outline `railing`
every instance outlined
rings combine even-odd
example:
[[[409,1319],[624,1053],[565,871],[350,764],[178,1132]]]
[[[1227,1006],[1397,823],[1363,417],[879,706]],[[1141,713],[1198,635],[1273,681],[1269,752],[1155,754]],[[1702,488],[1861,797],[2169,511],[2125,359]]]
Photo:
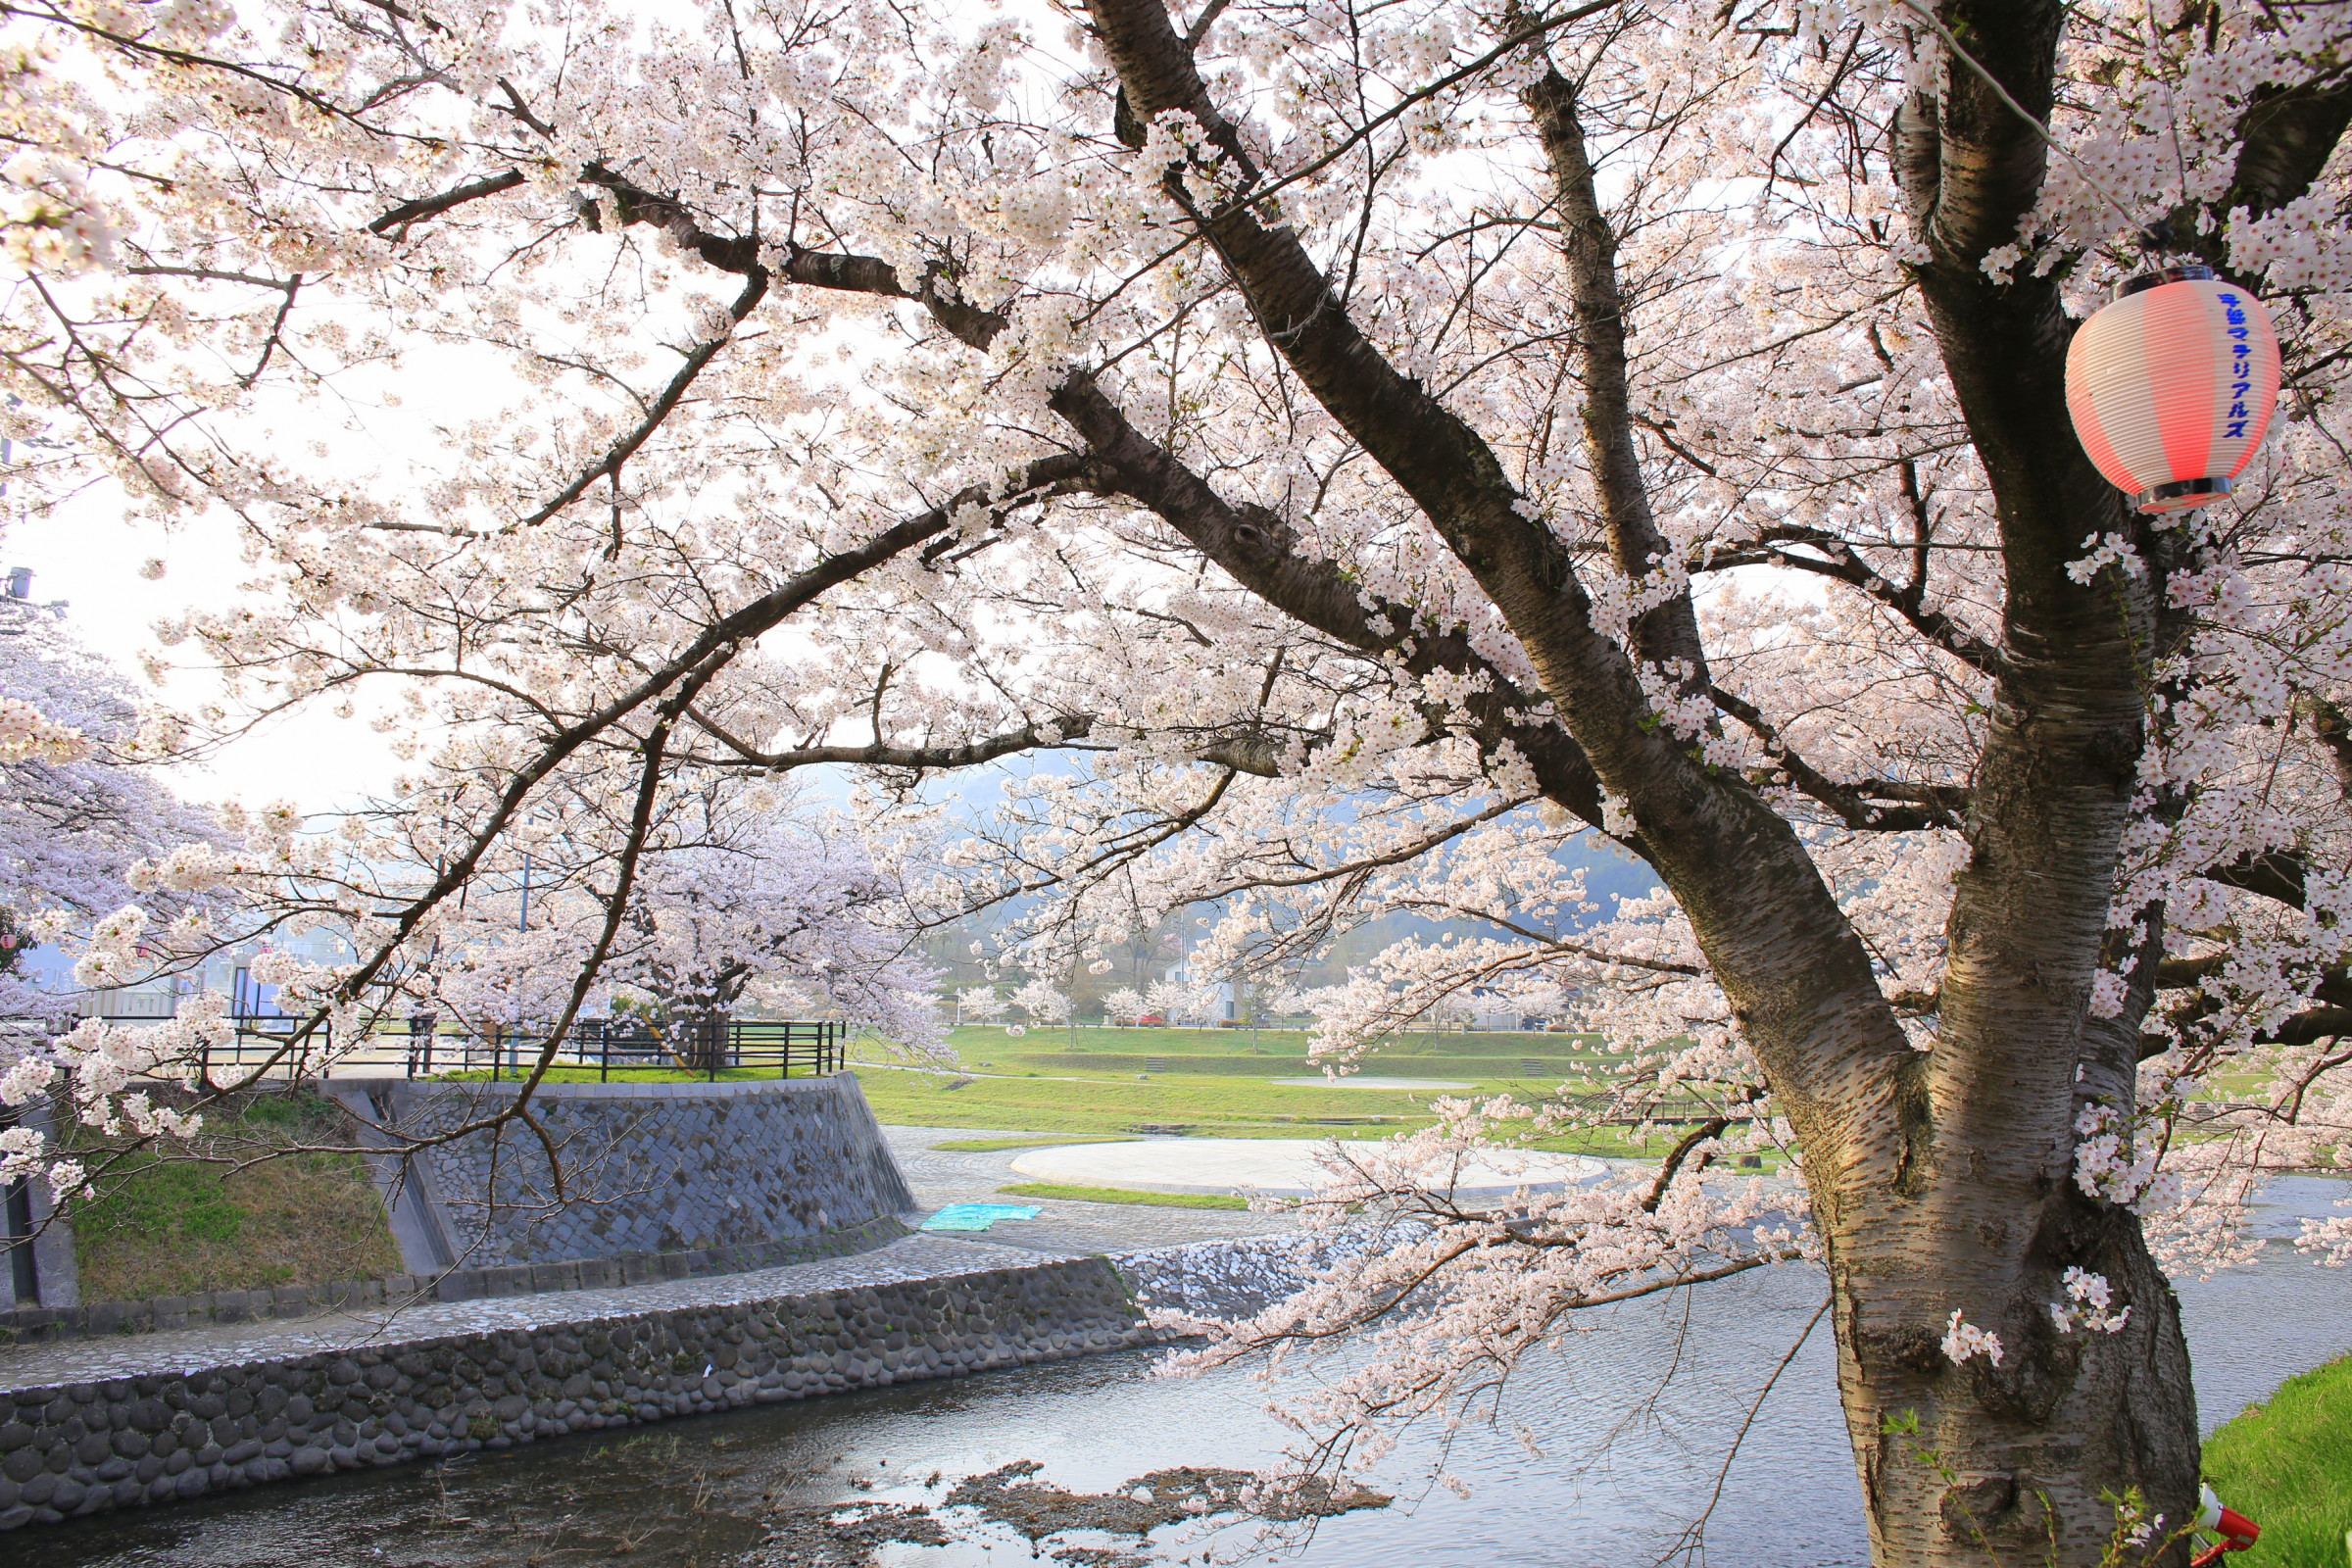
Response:
[[[834,1020],[722,1020],[657,1033],[641,1024],[583,1019],[575,1022],[556,1051],[551,1066],[567,1069],[595,1069],[604,1083],[631,1073],[687,1070],[715,1082],[722,1072],[773,1072],[781,1078],[834,1073],[843,1066],[845,1026]],[[334,1053],[323,1021],[302,1053],[307,1057],[332,1061],[325,1075],[415,1078],[486,1072],[494,1082],[527,1076],[543,1054],[548,1036],[543,1032],[493,1029],[470,1035],[413,1030],[367,1035],[355,1047]],[[301,1019],[275,1016],[238,1016],[233,1043],[203,1048],[204,1070],[259,1067],[285,1051]]]
[[[672,1029],[662,1036],[645,1027],[581,1019],[558,1048],[552,1066],[597,1069],[603,1082],[619,1073],[688,1069],[715,1082],[721,1071],[774,1071],[779,1078],[837,1072],[843,1059],[843,1025],[836,1021],[729,1020]],[[493,1081],[527,1075],[545,1049],[546,1035],[508,1031],[492,1037],[419,1035],[410,1042],[406,1065],[409,1077],[488,1070]]]

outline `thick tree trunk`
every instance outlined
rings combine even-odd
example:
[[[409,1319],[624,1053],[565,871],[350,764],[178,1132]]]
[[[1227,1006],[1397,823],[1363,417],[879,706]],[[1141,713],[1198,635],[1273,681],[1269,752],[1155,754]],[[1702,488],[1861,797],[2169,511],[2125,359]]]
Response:
[[[1832,1233],[1844,1396],[1882,1562],[1983,1561],[1987,1553],[2095,1563],[2116,1531],[2115,1498],[2133,1491],[2177,1526],[2192,1512],[2200,1465],[2194,1403],[2177,1306],[2131,1211],[2086,1197],[2074,1183],[2075,1116],[2095,1096],[2126,1116],[2132,1110],[2137,1011],[2109,1022],[2089,1015],[2146,720],[2143,665],[2155,644],[2155,609],[2145,583],[2111,572],[2082,585],[2066,570],[2092,533],[2148,537],[2075,443],[2063,396],[2064,354],[2073,326],[2048,279],[1996,283],[1981,270],[1985,251],[2012,238],[2043,182],[2047,152],[2020,110],[2047,119],[2063,9],[2042,0],[1944,8],[1977,63],[1948,62],[1941,86],[1916,92],[1897,119],[1894,155],[1912,230],[1932,252],[1917,275],[1950,378],[1992,490],[2007,580],[2000,672],[1965,831],[1972,857],[1955,885],[1937,1040],[1924,1066],[1931,1132],[1913,1189]],[[2103,1275],[2132,1313],[2121,1333],[2060,1332],[2051,1315],[2068,1266]],[[1956,1311],[2003,1341],[2002,1363],[1979,1356],[1957,1370],[1917,1326]],[[1917,1412],[1916,1438],[1886,1430]]]
[[[1850,1223],[1828,1228],[1836,1304],[1840,1393],[1863,1485],[1876,1564],[2099,1563],[2119,1525],[2115,1500],[2134,1490],[2177,1527],[2193,1509],[2199,1454],[2188,1360],[2176,1300],[2128,1212],[2090,1201],[2052,1178],[2061,1161],[2017,1144],[1956,1143],[1947,1152],[1936,1140],[1937,1173],[1919,1196],[1870,1205]],[[2069,1263],[2102,1274],[2132,1310],[2123,1331],[2059,1333],[2048,1310]],[[1937,1328],[1955,1305],[2003,1343],[1999,1366],[1981,1355],[1955,1367],[1945,1356]],[[1983,1112],[2004,1097],[1981,1095],[1968,1109]]]

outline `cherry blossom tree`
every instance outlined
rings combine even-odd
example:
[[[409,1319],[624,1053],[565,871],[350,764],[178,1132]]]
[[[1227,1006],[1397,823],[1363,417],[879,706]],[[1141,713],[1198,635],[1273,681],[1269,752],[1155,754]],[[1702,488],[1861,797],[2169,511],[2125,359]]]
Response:
[[[1001,1018],[1008,1010],[1009,1003],[993,984],[963,988],[956,995],[956,1012],[959,1020],[967,1019],[979,1023],[989,1023]]]
[[[1182,1026],[1200,1026],[1209,1023],[1215,1015],[1217,999],[1215,987],[1192,982],[1168,980],[1152,982],[1145,994],[1148,1011],[1160,1015],[1170,1024]]]
[[[340,921],[361,956],[306,978],[318,1022],[392,1004],[467,905],[558,849],[587,872],[549,1054],[622,953],[678,800],[713,779],[862,768],[854,808],[918,925],[1003,904],[1028,973],[1069,973],[1185,907],[1210,909],[1195,972],[1274,974],[1393,919],[1420,923],[1322,997],[1320,1046],[1338,1059],[1456,995],[1554,985],[1624,1056],[1611,1101],[1452,1106],[1441,1126],[1342,1171],[1328,1206],[1384,1239],[1210,1353],[1283,1352],[1361,1328],[1390,1353],[1328,1386],[1318,1461],[1376,1457],[1389,1422],[1459,1411],[1582,1309],[1810,1254],[1825,1262],[1839,1380],[1879,1562],[2104,1559],[2122,1496],[2174,1522],[2189,1516],[2199,1456],[2184,1340],[2163,1270],[2230,1261],[2255,1183],[2352,1148],[2345,978],[2347,665],[2345,25],[2337,6],[2028,0],[1594,0],[1571,6],[1105,0],[1005,13],[771,0],[633,15],[595,5],[260,0],[248,8],[19,0],[0,100],[17,145],[1,225],[27,283],[4,305],[8,433],[50,438],[11,473],[11,505],[54,507],[101,477],[157,517],[207,512],[241,532],[262,588],[167,629],[242,706],[157,731],[155,745],[201,745],[269,713],[383,691],[416,765],[395,800],[323,837],[258,820],[245,850],[159,860],[155,889],[233,885],[277,918]],[[2061,389],[2068,337],[2117,279],[2165,260],[2211,265],[2271,300],[2287,358],[2283,427],[2230,503],[2158,526],[2104,484],[2071,436]],[[1698,1116],[1653,1180],[1485,1213],[1432,1198],[1410,1176],[1478,1143],[1669,1112]],[[982,824],[939,854],[927,777],[1049,750]],[[1703,1173],[1721,1152],[1770,1143],[1798,1160],[1811,1203],[1801,1231]],[[1580,868],[1597,839],[1647,862],[1661,891],[1598,907]],[[122,1055],[163,1066],[197,1020]],[[124,1094],[111,1067],[59,1093]]]
[[[1073,1000],[1049,979],[1041,976],[1030,978],[1016,988],[1003,1001],[1005,1006],[1019,1010],[1028,1018],[1028,1023],[1008,1026],[1007,1032],[1016,1035],[1025,1034],[1029,1027],[1058,1024],[1067,1027],[1069,1044],[1075,1046],[1075,1012]]]
[[[0,1016],[58,1016],[72,1009],[72,998],[30,985],[18,961],[39,931],[26,917],[44,910],[101,917],[147,900],[129,884],[131,866],[142,857],[214,836],[209,814],[183,803],[156,776],[139,747],[140,710],[128,682],[82,647],[47,609],[0,601],[0,909],[7,912],[8,961],[0,962]],[[166,898],[147,911],[159,920],[181,918],[183,936],[203,928],[203,916],[184,900]],[[121,976],[93,975],[96,983]]]
[[[745,1003],[791,1013],[827,1012],[874,1031],[904,1049],[929,1050],[942,1039],[934,996],[935,973],[910,951],[905,921],[893,918],[900,899],[856,837],[823,834],[818,824],[775,814],[699,813],[700,828],[689,848],[657,858],[638,887],[631,922],[638,940],[609,962],[606,972],[618,984],[642,991],[655,1004],[665,1031],[692,1040],[697,1029],[723,1023]]]
[[[509,876],[482,879],[464,909],[437,923],[428,953],[413,966],[406,988],[412,1003],[483,1039],[518,1033],[532,1054],[564,1017],[581,973],[596,975],[574,1012],[641,1011],[668,1052],[696,1071],[711,1064],[717,1034],[743,1008],[830,1016],[876,1032],[903,1050],[925,1053],[941,1041],[932,971],[912,950],[903,893],[859,840],[774,788],[704,785],[667,796],[663,815],[643,838],[625,916],[606,952],[592,961],[608,900],[600,836],[582,826],[583,810],[531,825],[529,858]],[[280,963],[269,977],[308,995],[329,995],[341,977],[333,965]]]
[[[138,703],[127,681],[83,648],[55,617],[45,612],[21,611],[0,616],[0,679],[12,703],[46,715],[48,740],[31,739],[1,753],[10,790],[0,802],[0,899],[19,911],[61,906],[94,916],[137,900],[125,877],[132,860],[212,832],[210,815],[184,804],[142,761]]]

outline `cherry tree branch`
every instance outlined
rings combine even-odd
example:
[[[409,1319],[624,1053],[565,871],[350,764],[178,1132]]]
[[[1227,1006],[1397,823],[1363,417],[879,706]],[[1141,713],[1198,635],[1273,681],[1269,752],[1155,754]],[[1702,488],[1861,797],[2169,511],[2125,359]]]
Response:
[[[422,220],[439,216],[458,207],[488,196],[518,188],[527,181],[519,170],[509,170],[453,188],[437,195],[416,199],[399,204],[371,220],[367,228],[379,235],[389,235]]]
[[[1712,571],[1764,564],[1798,570],[1850,585],[1893,612],[1932,645],[1983,674],[1998,675],[2002,666],[1999,652],[1943,612],[1924,608],[1924,581],[1898,586],[1874,569],[1848,542],[1824,530],[1799,524],[1782,524],[1759,531],[1751,547],[1715,551],[1697,570]],[[1800,544],[1823,552],[1827,561],[1774,547],[1786,543]]]
[[[1578,410],[1588,458],[1618,571],[1630,578],[1646,577],[1668,559],[1672,547],[1655,521],[1634,433],[1637,422],[1630,384],[1627,311],[1618,275],[1616,234],[1600,203],[1574,87],[1546,58],[1544,72],[1520,92],[1534,119],[1551,173],[1561,224],[1561,251],[1567,263],[1584,394]],[[1679,665],[1693,686],[1705,684],[1707,662],[1690,597],[1678,595],[1639,616],[1634,633],[1642,657],[1653,663]]]
[[[597,463],[580,471],[572,481],[528,515],[501,531],[534,527],[549,520],[586,493],[600,478],[617,478],[621,466],[658,430],[710,361],[733,340],[732,330],[749,317],[768,291],[769,273],[756,266],[748,270],[746,284],[727,309],[730,329],[702,342],[685,356],[684,363],[650,406],[642,419],[616,440]]]
[[[1858,831],[1916,831],[1927,827],[1958,828],[1968,796],[1966,789],[1883,780],[1868,780],[1839,785],[1804,760],[1754,705],[1720,685],[1710,685],[1706,693],[1715,706],[1754,733],[1790,780],[1804,794],[1837,811],[1846,827]],[[1917,803],[1908,807],[1891,807],[1876,803],[1892,799]]]

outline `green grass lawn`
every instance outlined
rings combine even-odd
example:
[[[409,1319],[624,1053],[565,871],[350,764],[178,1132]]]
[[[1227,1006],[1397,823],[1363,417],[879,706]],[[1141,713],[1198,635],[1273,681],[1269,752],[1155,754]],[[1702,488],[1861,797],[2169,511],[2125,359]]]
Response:
[[[1299,1075],[1321,1071],[1308,1054],[1309,1033],[1300,1029],[1206,1029],[1035,1026],[1022,1036],[1009,1035],[1002,1026],[965,1026],[951,1030],[948,1044],[957,1062],[971,1070],[1131,1077],[1152,1060],[1183,1061],[1182,1072],[1262,1077]],[[1416,1031],[1390,1039],[1358,1061],[1359,1071],[1379,1075],[1469,1078],[1518,1077],[1525,1061],[1538,1060],[1544,1076],[1573,1077],[1600,1059],[1600,1038],[1589,1035]]]
[[[2262,1527],[2254,1548],[2226,1560],[2248,1568],[2346,1568],[2352,1561],[2352,1356],[2285,1381],[2267,1404],[2252,1406],[2218,1430],[2203,1447],[2204,1473],[2222,1501]]]
[[[1131,1204],[1201,1209],[1248,1209],[1248,1200],[1238,1197],[1226,1196],[1162,1193],[1044,1183],[1032,1183],[1003,1187],[1000,1193],[1017,1197],[1117,1204]]]
[[[545,1083],[680,1083],[774,1081],[780,1074],[771,1066],[758,1069],[726,1069],[715,1073],[687,1071],[673,1067],[656,1069],[614,1068],[607,1075],[595,1067],[551,1067],[541,1081]],[[434,1073],[425,1082],[492,1082],[493,1074],[487,1069]],[[496,1081],[514,1083],[521,1076],[510,1070],[501,1073]]]
[[[82,1297],[87,1301],[135,1300],[208,1291],[373,1279],[401,1272],[402,1260],[372,1182],[355,1155],[319,1152],[284,1153],[234,1171],[227,1163],[309,1143],[348,1143],[352,1137],[340,1107],[308,1093],[254,1095],[235,1113],[212,1112],[197,1150],[221,1157],[219,1164],[142,1154],[103,1183],[102,1193],[70,1205]]]
[[[1377,1139],[1432,1124],[1431,1093],[1288,1086],[1219,1074],[1166,1073],[1144,1079],[965,1076],[859,1064],[855,1070],[878,1120],[895,1125],[1003,1129],[1098,1138],[1178,1132],[1192,1136],[1233,1138]],[[1611,1130],[1537,1146],[1564,1152],[1640,1155],[1643,1146]],[[1536,1084],[1488,1081],[1480,1086],[1489,1093],[1511,1089],[1532,1099]],[[1035,1139],[964,1141],[1033,1147]]]
[[[945,1141],[929,1146],[936,1151],[983,1152],[1063,1146],[1068,1144],[1130,1142],[1136,1140],[1114,1137],[1041,1136]]]
[[[1563,1085],[1596,1086],[1610,1065],[1596,1035],[1415,1032],[1387,1041],[1357,1064],[1363,1076],[1440,1079],[1471,1084],[1471,1090],[1379,1090],[1273,1083],[1269,1079],[1320,1077],[1320,1066],[1307,1057],[1307,1031],[1226,1029],[1039,1027],[1017,1037],[995,1025],[955,1028],[946,1044],[955,1070],[914,1070],[871,1042],[856,1045],[851,1061],[873,1111],[884,1123],[940,1128],[1019,1129],[1048,1138],[958,1141],[938,1147],[973,1151],[1168,1133],[1212,1137],[1377,1139],[1432,1124],[1431,1102],[1440,1096],[1510,1094],[1532,1102]],[[1607,1130],[1536,1145],[1547,1151],[1633,1156],[1662,1152],[1667,1141],[1642,1142]],[[612,1074],[614,1082],[691,1082],[705,1077],[668,1068]],[[551,1069],[548,1082],[595,1082],[596,1069]],[[718,1073],[719,1082],[768,1078],[773,1071]],[[486,1072],[444,1075],[479,1081]]]

